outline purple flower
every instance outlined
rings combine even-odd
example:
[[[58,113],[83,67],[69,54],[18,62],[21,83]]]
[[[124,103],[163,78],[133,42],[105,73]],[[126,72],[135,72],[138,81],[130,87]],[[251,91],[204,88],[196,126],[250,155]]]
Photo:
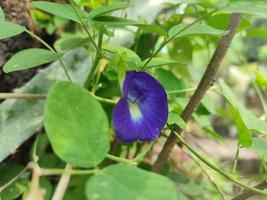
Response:
[[[150,141],[156,139],[165,125],[167,121],[168,115],[168,105],[166,92],[159,82],[151,76],[145,72],[128,71],[126,75],[123,85],[123,96],[115,107],[113,111],[113,122],[117,138],[121,141],[125,143],[129,143],[137,140],[142,141]]]

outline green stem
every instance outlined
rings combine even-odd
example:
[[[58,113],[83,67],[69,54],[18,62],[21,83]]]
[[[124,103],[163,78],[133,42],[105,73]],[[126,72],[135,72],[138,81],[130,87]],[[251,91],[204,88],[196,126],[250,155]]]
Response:
[[[25,28],[25,32],[38,41],[43,44],[46,48],[55,53],[56,53],[58,52],[51,47],[51,46],[38,36],[34,33],[26,29]],[[72,81],[67,71],[66,67],[63,62],[61,58],[58,59],[67,77],[70,83],[71,81],[72,83]]]
[[[99,101],[104,103],[109,104],[115,105],[117,102],[117,101],[110,99],[103,98],[95,95],[92,93],[91,94],[92,96]]]
[[[101,51],[103,39],[103,28],[101,28],[100,31],[98,41],[98,43],[97,48],[98,46],[98,51],[95,56],[94,62],[85,81],[84,86],[86,88],[88,88],[90,84],[90,82],[95,72],[99,62],[102,56],[101,54],[103,53]]]
[[[237,149],[236,152],[233,166],[232,173],[235,173],[236,171],[239,154],[240,148],[240,144],[238,141],[237,145]]]
[[[261,190],[256,188],[250,187],[242,183],[235,179],[232,175],[228,174],[220,169],[214,165],[212,164],[204,158],[196,151],[178,134],[175,131],[174,133],[182,144],[195,156],[209,167],[214,170],[216,171],[225,177],[230,180],[237,185],[243,188],[253,192],[256,193],[260,194],[267,195],[267,192],[265,192]]]
[[[38,36],[34,33],[26,29],[25,28],[25,32],[31,36],[31,37],[35,39],[41,43],[48,49],[53,52],[56,52],[51,46]]]
[[[62,66],[65,73],[69,81],[69,82],[73,82],[72,81],[69,74],[68,73],[65,65],[62,59],[59,59],[59,61],[61,65]]]
[[[40,133],[38,133],[34,142],[33,147],[32,154],[32,158],[33,162],[38,162],[39,158],[37,154],[37,148],[40,136]]]
[[[256,92],[258,95],[264,111],[265,116],[265,120],[267,117],[267,107],[266,102],[261,91],[253,79],[252,81],[253,85],[255,88]]]
[[[107,154],[107,158],[111,160],[127,164],[133,165],[137,165],[137,161],[136,163],[135,161],[123,158],[111,155],[112,154]]]
[[[78,175],[82,175],[93,174],[97,172],[98,171],[97,169],[85,170],[69,170],[53,168],[40,168],[41,175],[43,176],[60,175],[65,174]]]
[[[196,88],[187,88],[183,89],[170,91],[167,92],[168,95],[177,94],[183,93],[186,92],[192,92],[196,90]]]
[[[69,0],[69,1],[71,4],[73,8],[73,9],[80,21],[84,30],[87,34],[89,38],[89,39],[92,43],[96,50],[99,55],[100,51],[98,47],[92,37],[89,31],[88,30],[88,29],[82,18],[76,8],[76,6],[72,0]]]
[[[155,140],[154,142],[150,142],[144,150],[134,158],[131,160],[138,162],[142,160],[143,160],[143,159],[147,154],[153,146],[155,144]]]

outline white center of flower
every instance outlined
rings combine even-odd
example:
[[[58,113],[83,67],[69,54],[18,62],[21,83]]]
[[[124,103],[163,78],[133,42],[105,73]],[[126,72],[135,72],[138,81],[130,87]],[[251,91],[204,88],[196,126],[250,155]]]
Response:
[[[142,114],[139,109],[137,105],[134,103],[130,103],[132,102],[128,101],[129,109],[130,109],[130,113],[133,119],[141,119],[139,118],[143,115]]]

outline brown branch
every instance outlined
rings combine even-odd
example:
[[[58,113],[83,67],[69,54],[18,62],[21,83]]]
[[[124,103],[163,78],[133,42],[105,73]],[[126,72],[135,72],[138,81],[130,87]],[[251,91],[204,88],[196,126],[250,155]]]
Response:
[[[239,13],[232,13],[227,30],[229,32],[224,36],[223,36],[219,42],[218,46],[213,55],[203,76],[198,86],[190,100],[185,108],[182,113],[181,116],[185,122],[189,121],[196,108],[197,108],[202,98],[207,91],[213,84],[216,79],[215,77],[222,60],[224,57],[230,45],[239,25],[243,15]],[[176,136],[172,133],[167,139],[159,155],[152,168],[153,172],[160,172],[165,162],[168,158],[172,150],[176,143]],[[183,133],[183,129],[176,124],[174,126],[175,131],[179,134]]]
[[[251,191],[243,191],[243,192],[232,199],[233,200],[245,200],[253,196],[254,194],[255,196],[255,193]],[[255,186],[255,188],[257,188],[263,190],[267,188],[267,181],[265,180]]]

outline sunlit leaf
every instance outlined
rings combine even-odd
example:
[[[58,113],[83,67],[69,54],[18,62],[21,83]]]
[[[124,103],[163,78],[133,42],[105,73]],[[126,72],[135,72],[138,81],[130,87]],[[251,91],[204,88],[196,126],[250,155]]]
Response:
[[[60,158],[66,162],[79,166],[86,167],[90,167],[95,166],[104,159],[109,149],[108,133],[109,129],[108,121],[105,113],[99,102],[84,88],[78,85],[65,82],[58,82],[53,85],[49,91],[45,107],[45,113],[44,117],[45,129],[54,151]]]
[[[14,153],[18,147],[40,129],[43,125],[43,120],[44,100],[27,100],[17,99],[19,100],[10,99],[0,103],[0,144],[1,148],[0,155],[0,162],[10,154]],[[40,72],[24,86],[16,90],[22,93],[37,93],[46,95],[50,86],[57,80],[67,80],[66,76],[59,62],[55,62]],[[85,49],[77,49],[67,53],[62,58],[62,59],[73,81],[80,84],[83,84],[90,69],[92,64],[92,60]],[[49,162],[49,159],[42,155],[46,161]],[[49,166],[53,168],[57,166]]]

